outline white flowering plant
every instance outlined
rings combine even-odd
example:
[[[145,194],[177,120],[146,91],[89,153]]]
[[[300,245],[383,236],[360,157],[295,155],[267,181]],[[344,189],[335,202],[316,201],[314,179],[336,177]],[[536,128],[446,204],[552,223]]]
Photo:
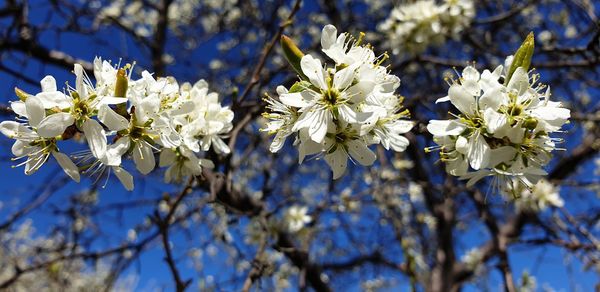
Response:
[[[167,0],[13,1],[0,3],[0,79],[5,90],[0,106],[4,167],[0,195],[0,291],[120,290],[120,279],[133,272],[140,281],[122,290],[214,291],[365,290],[415,291],[494,290],[576,289],[593,292],[600,257],[598,213],[600,113],[598,71],[600,65],[598,1],[348,0],[307,1]],[[98,54],[115,61],[119,55],[138,62],[135,66],[85,59]],[[543,271],[562,269],[562,265],[575,267],[560,277]],[[531,38],[515,53],[529,31],[535,32],[535,57]],[[520,279],[523,269],[535,271]],[[19,86],[15,99],[11,84]],[[24,166],[9,172],[10,165]]]
[[[504,66],[499,66],[492,72],[485,70],[481,74],[472,66],[466,66],[458,80],[451,80],[448,96],[438,99],[436,103],[449,101],[459,110],[459,114],[451,114],[455,118],[448,120],[431,120],[426,128],[434,137],[434,141],[440,146],[427,148],[428,151],[439,150],[441,159],[446,165],[446,170],[449,174],[468,180],[467,187],[487,176],[493,176],[498,179],[494,182],[501,189],[518,196],[518,184],[531,189],[536,182],[546,174],[543,168],[548,162],[561,139],[549,137],[551,133],[559,132],[570,116],[570,110],[563,107],[561,103],[550,100],[550,87],[538,83],[539,74],[528,72],[535,42],[531,33],[515,55],[507,58]]]
[[[94,61],[93,73],[97,83],[92,82],[80,64],[74,66],[75,87],[69,86],[63,91],[58,91],[55,78],[47,75],[41,82],[42,91],[34,95],[15,89],[19,100],[11,102],[11,108],[17,116],[16,121],[4,121],[0,123],[0,132],[15,141],[12,150],[15,160],[22,160],[17,166],[25,165],[25,175],[34,174],[50,157],[54,157],[67,175],[79,183],[81,172],[99,178],[114,173],[127,190],[133,190],[133,176],[122,167],[122,156],[132,157],[138,171],[145,176],[156,167],[155,153],[160,152],[160,167],[168,167],[165,173],[165,182],[181,181],[183,177],[200,175],[203,167],[213,167],[213,162],[198,156],[212,148],[216,153],[227,154],[231,151],[221,138],[232,129],[233,112],[220,104],[217,94],[209,91],[207,82],[201,80],[194,84],[185,83],[180,86],[173,77],[157,78],[145,70],[137,80],[132,79],[132,66],[128,64],[120,68],[97,57]],[[69,156],[60,151],[59,144],[71,139],[86,141],[89,148]]]
[[[386,43],[392,50],[393,54],[418,54],[424,52],[429,46],[438,46],[444,44],[447,39],[457,39],[463,31],[469,27],[475,14],[475,3],[471,0],[446,0],[442,1],[426,0],[425,1],[403,2],[393,8],[388,18],[378,25],[378,30],[382,33],[386,35]]]
[[[334,179],[340,178],[346,170],[348,158],[364,166],[372,165],[376,159],[376,155],[368,146],[374,144],[381,144],[386,150],[404,151],[410,142],[401,135],[411,130],[414,124],[406,119],[410,114],[402,105],[403,98],[395,93],[400,84],[400,79],[381,64],[388,58],[386,54],[377,56],[370,45],[362,43],[362,34],[357,40],[346,33],[338,34],[334,25],[325,25],[321,35],[321,51],[334,62],[325,65],[317,58],[310,54],[304,55],[290,39],[284,36],[281,43],[287,59],[301,78],[288,89],[283,86],[277,88],[278,100],[271,97],[266,98],[268,112],[263,116],[270,120],[263,130],[276,135],[269,150],[276,152],[280,150],[288,136],[295,134],[294,144],[298,147],[300,164],[308,154],[323,157],[332,170]]]

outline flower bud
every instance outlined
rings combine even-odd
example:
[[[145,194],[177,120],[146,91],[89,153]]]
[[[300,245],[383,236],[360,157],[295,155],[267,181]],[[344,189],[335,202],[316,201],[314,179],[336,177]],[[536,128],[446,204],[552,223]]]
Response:
[[[16,95],[21,101],[25,102],[29,95],[29,94],[22,90],[16,87],[14,89]]]
[[[292,39],[282,34],[280,42],[285,57],[289,63],[294,69],[303,79],[307,79],[302,71],[300,63],[302,58],[304,54],[297,46]]]
[[[528,71],[531,64],[531,60],[533,55],[534,49],[534,35],[531,31],[515,54],[512,62],[504,82],[505,85],[508,85],[511,77],[518,67],[523,67],[524,71]]]
[[[528,117],[523,123],[523,127],[530,130],[534,130],[537,126],[538,122],[535,118],[532,117]]]
[[[124,69],[120,69],[117,71],[116,78],[114,97],[126,97],[126,95],[128,87],[128,80],[126,75],[126,71]],[[126,116],[127,112],[126,103],[121,103],[116,106],[116,112],[122,116]]]

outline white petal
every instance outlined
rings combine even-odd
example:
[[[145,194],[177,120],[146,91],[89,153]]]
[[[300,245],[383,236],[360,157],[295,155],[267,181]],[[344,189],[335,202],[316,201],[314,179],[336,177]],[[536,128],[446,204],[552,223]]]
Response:
[[[456,150],[460,153],[464,155],[465,154],[467,154],[468,150],[468,141],[465,137],[461,136],[459,136],[456,141],[455,146]]]
[[[481,87],[485,92],[490,91],[492,91],[503,87],[503,86],[499,81],[500,76],[502,69],[503,68],[497,68],[493,73],[488,70],[483,70],[485,71],[481,74],[481,78],[479,82]]]
[[[491,171],[487,170],[481,170],[473,173],[469,173],[460,177],[460,179],[469,179],[467,183],[467,187],[471,187],[478,181],[482,179],[487,176],[489,176],[495,174]]]
[[[402,152],[406,149],[409,144],[409,140],[406,138],[400,135],[393,134],[389,136],[389,140],[391,148],[395,151],[398,152]]]
[[[393,132],[399,134],[403,134],[408,132],[413,128],[414,124],[414,122],[405,120],[397,120],[387,126],[388,129]]]
[[[164,147],[171,148],[175,148],[180,146],[182,142],[182,138],[178,132],[170,125],[167,127],[163,128],[160,132],[160,138],[158,142]]]
[[[10,106],[13,111],[14,112],[18,115],[23,117],[27,117],[27,112],[26,107],[24,102],[20,101],[13,101],[15,102],[11,102]]]
[[[454,176],[461,176],[466,174],[468,170],[469,165],[466,159],[461,155],[460,156],[453,160],[448,161],[446,162],[446,166],[445,168],[447,173]]]
[[[54,77],[49,75],[47,75],[40,81],[42,92],[52,92],[57,91],[56,81]]]
[[[94,59],[93,64],[94,76],[97,81],[102,79],[102,67],[103,63],[101,58],[97,56]]]
[[[476,106],[475,103],[475,97],[461,86],[462,85],[454,84],[449,89],[448,95],[452,104],[459,110],[463,113],[469,115],[473,114]]]
[[[304,97],[308,97],[309,95],[303,92],[298,92],[294,93],[289,93],[283,94],[279,96],[280,101],[284,104],[290,106],[301,108],[309,106],[311,103]]]
[[[529,87],[529,78],[527,72],[522,67],[518,67],[515,71],[511,77],[511,78],[507,87],[510,90],[515,90],[519,93],[517,94],[519,95],[523,94]]]
[[[486,167],[489,161],[490,157],[490,149],[487,143],[482,135],[478,131],[473,135],[471,137],[469,143],[469,149],[468,156],[471,167],[476,170]]]
[[[130,144],[130,139],[126,137],[123,137],[118,139],[115,143],[107,146],[106,155],[100,159],[105,165],[112,166],[118,166],[121,164],[122,156],[129,150]]]
[[[170,111],[170,115],[173,116],[185,115],[193,113],[196,109],[196,104],[192,101],[184,101],[178,105],[177,108],[173,109]]]
[[[291,133],[290,133],[286,131],[278,131],[273,139],[272,143],[271,143],[269,148],[270,152],[275,153],[279,151],[284,146],[286,139]]]
[[[510,68],[514,59],[514,55],[509,55],[511,56],[507,56],[504,63],[504,67],[502,68],[504,68],[508,71]],[[499,67],[501,67],[500,65]]]
[[[446,97],[439,98],[434,102],[437,104],[443,102],[445,102],[450,101],[450,97],[448,96],[444,96]]]
[[[509,139],[512,142],[518,144],[522,143],[523,139],[524,139],[525,129],[524,129],[517,125],[517,126],[510,128],[512,127],[506,127],[504,128],[508,128],[505,133],[505,134]]]
[[[313,141],[307,137],[302,137],[308,134],[303,134],[304,130],[300,134],[300,144],[298,145],[299,159],[299,163],[301,164],[306,156],[321,152],[323,148],[322,145]]]
[[[217,153],[228,154],[231,152],[231,151],[227,144],[220,138],[216,136],[213,136],[212,140],[212,144]]]
[[[326,154],[325,159],[327,163],[333,171],[333,179],[337,179],[343,175],[347,167],[347,156],[340,145],[338,145],[336,150],[332,153]]]
[[[346,90],[344,93],[351,97],[349,100],[354,103],[358,103],[363,101],[374,89],[376,85],[376,83],[372,81],[368,81],[362,80],[361,81]]]
[[[344,121],[348,123],[357,123],[359,122],[358,117],[358,113],[348,106],[348,105],[344,104],[340,104],[337,108],[338,110],[339,118]],[[363,118],[366,116],[360,116]]]
[[[348,147],[348,151],[352,158],[360,163],[361,165],[366,166],[372,165],[376,159],[375,153],[370,150],[364,142],[356,141],[357,140],[352,140],[345,143]]]
[[[328,87],[325,80],[325,71],[321,64],[320,60],[314,58],[310,55],[305,55],[301,60],[301,67],[303,72],[309,79],[312,84],[322,89],[327,89]]]
[[[139,142],[134,146],[133,153],[133,157],[136,167],[141,173],[145,175],[149,173],[154,169],[155,165],[155,160],[153,152],[151,147],[145,142]]]
[[[120,115],[113,110],[106,104],[102,104],[99,108],[98,113],[98,119],[112,131],[119,131],[125,129],[129,126],[128,124],[128,120],[124,117]]]
[[[349,87],[354,79],[356,66],[349,66],[345,68],[336,72],[334,76],[333,85],[333,87],[341,91],[345,90],[348,86]]]
[[[126,190],[131,191],[134,189],[133,179],[132,175],[120,167],[114,167],[112,168],[119,181],[122,183]]]
[[[84,132],[90,150],[95,157],[99,159],[103,157],[106,153],[107,149],[107,140],[105,132],[101,125],[97,121],[92,119],[87,119],[84,123],[82,127],[82,131]]]
[[[462,133],[466,128],[466,126],[460,123],[455,120],[431,120],[427,126],[427,129],[432,135],[437,136],[458,135]]]
[[[84,74],[83,67],[79,64],[75,64],[74,67],[74,72],[76,76],[76,90],[79,95],[81,100],[86,100],[87,98],[87,89],[85,88],[84,79]]]
[[[489,165],[489,167],[495,168],[498,164],[503,163],[507,163],[513,160],[516,156],[517,152],[515,148],[510,146],[505,146],[494,149],[491,150]]]
[[[321,43],[323,52],[337,63],[339,64],[344,62],[345,54],[345,44],[346,34],[341,34],[337,37],[337,29],[332,25],[327,25],[322,29]]]
[[[479,72],[475,68],[471,66],[467,66],[463,71],[462,74],[462,78],[466,80],[471,80],[478,81],[480,77],[480,76]]]
[[[494,110],[498,110],[502,104],[506,104],[508,99],[508,95],[503,91],[501,86],[497,88],[491,89],[485,92],[479,99],[479,107],[484,110],[490,108]]]
[[[552,107],[546,106],[548,107],[543,107],[537,108],[531,111],[532,115],[538,118],[548,121],[559,121],[564,122],[570,118],[570,110],[566,108],[558,107]]]
[[[327,110],[318,110],[314,112],[312,121],[308,129],[310,137],[314,141],[318,143],[322,142],[327,132],[328,126],[332,119],[331,113]]]
[[[487,108],[484,112],[484,121],[486,125],[487,131],[489,133],[494,133],[499,129],[503,128],[507,123],[507,119],[505,115],[501,113],[499,113],[494,110],[490,108]]]
[[[322,30],[321,41],[321,45],[324,50],[328,49],[335,44],[337,36],[337,31],[336,27],[330,24],[327,24]]]
[[[59,135],[63,134],[67,127],[71,126],[74,122],[74,118],[68,113],[60,112],[62,113],[56,113],[48,116],[41,121],[38,126],[37,131],[40,136],[48,138],[55,137]]]
[[[207,159],[199,159],[199,161],[198,162],[201,167],[210,168],[212,168],[211,169],[215,167],[214,163],[211,160]]]
[[[61,109],[65,109],[71,107],[73,103],[73,99],[71,97],[64,94],[61,92],[55,91],[53,92],[43,92],[36,94],[36,97],[40,98],[45,109],[49,109],[52,108],[57,107]]]
[[[474,80],[463,80],[461,84],[463,89],[473,96],[479,96],[481,92],[481,90],[480,86],[478,82]]]
[[[76,182],[80,182],[80,176],[78,167],[76,166],[68,156],[62,153],[55,151],[52,152],[52,153],[54,157],[62,168],[64,172]]]
[[[172,149],[164,148],[163,148],[160,154],[159,159],[159,167],[164,167],[172,165],[176,162],[176,157],[177,157],[175,153]]]
[[[40,98],[35,96],[31,96],[26,99],[25,103],[29,124],[34,127],[37,127],[38,125],[46,116],[44,107],[42,102]]]
[[[11,151],[13,155],[18,157],[26,155],[30,149],[28,147],[28,143],[22,140],[16,140],[12,147],[11,146]]]
[[[23,125],[15,121],[2,121],[0,124],[0,132],[6,136],[7,137],[13,139],[19,135],[20,134],[26,131],[30,133],[32,131],[28,129]]]
[[[103,105],[101,104],[108,105],[112,105],[125,103],[129,100],[127,98],[121,97],[119,97],[105,96],[101,98],[100,101],[99,105]]]

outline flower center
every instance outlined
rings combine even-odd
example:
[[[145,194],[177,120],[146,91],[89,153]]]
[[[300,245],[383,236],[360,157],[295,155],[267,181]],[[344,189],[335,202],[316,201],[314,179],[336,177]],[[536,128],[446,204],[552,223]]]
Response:
[[[76,119],[77,120],[81,120],[91,114],[91,111],[88,106],[87,103],[79,101],[80,102],[76,102],[74,109],[74,115]]]
[[[519,105],[515,103],[509,105],[508,112],[510,115],[515,116],[519,116],[522,112],[522,107]]]
[[[336,103],[340,94],[339,93],[337,89],[333,88],[330,88],[328,89],[322,93],[322,97],[325,103],[330,106],[334,106]]]
[[[142,137],[144,133],[144,128],[135,126],[130,130],[129,136],[130,135],[131,138],[136,139],[142,138]]]

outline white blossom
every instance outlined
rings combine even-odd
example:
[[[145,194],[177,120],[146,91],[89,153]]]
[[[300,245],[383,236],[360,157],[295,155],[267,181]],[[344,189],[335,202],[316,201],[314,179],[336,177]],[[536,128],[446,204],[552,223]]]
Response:
[[[308,214],[307,216],[308,209],[307,207],[303,207],[295,205],[287,209],[284,218],[287,229],[289,232],[294,233],[300,231],[304,226],[312,221],[312,219]]]
[[[447,96],[439,99],[436,103],[449,101],[459,110],[460,114],[452,114],[455,119],[445,120],[431,120],[426,128],[434,137],[434,141],[439,145],[425,150],[440,150],[440,159],[446,163],[446,171],[451,174],[468,180],[469,186],[486,176],[495,176],[499,179],[499,187],[514,194],[514,181],[531,188],[546,172],[542,169],[549,161],[559,139],[549,137],[549,133],[558,132],[571,115],[569,109],[563,108],[560,102],[550,101],[550,88],[537,83],[540,75],[534,74],[530,75],[521,67],[517,68],[507,85],[500,82],[506,77],[501,65],[492,72],[486,70],[481,74],[471,65],[464,69],[460,78],[452,83]],[[507,62],[508,68],[513,57],[508,57]]]
[[[412,2],[403,2],[399,5],[393,8],[388,18],[378,25],[378,30],[386,34],[387,46],[393,49],[394,54],[404,53],[413,54],[418,54],[423,52],[431,45],[441,45],[449,38],[457,38],[463,30],[469,27],[471,22],[475,15],[475,8],[474,1],[468,0],[454,1],[456,0],[446,0],[439,3],[433,0],[420,0]]]
[[[564,206],[564,202],[560,196],[560,188],[555,186],[551,183],[544,179],[540,179],[533,188],[533,190],[525,189],[521,191],[521,196],[515,200],[516,208],[521,210],[538,211],[542,211],[549,207],[560,207]]]
[[[289,90],[281,86],[277,88],[279,100],[270,97],[266,98],[268,113],[262,115],[269,120],[263,130],[275,135],[270,150],[275,153],[282,148],[286,138],[295,133],[296,138],[294,144],[298,146],[300,164],[308,154],[323,157],[332,170],[334,179],[341,177],[347,168],[348,158],[365,166],[372,165],[376,159],[376,155],[369,149],[369,145],[382,144],[387,150],[404,151],[409,143],[402,135],[412,129],[413,123],[402,119],[408,116],[408,111],[402,109],[402,98],[394,94],[400,83],[400,78],[390,74],[381,64],[388,56],[384,55],[377,57],[369,45],[361,45],[362,37],[356,40],[346,33],[338,34],[335,26],[327,25],[322,29],[321,42],[323,52],[334,61],[333,67],[329,67],[310,54],[303,56],[300,61],[302,72],[306,78],[293,85]]]
[[[164,176],[167,182],[179,182],[183,177],[201,175],[201,166],[214,167],[213,162],[198,157],[199,152],[213,149],[218,153],[227,154],[231,151],[222,139],[232,128],[233,112],[220,104],[217,94],[208,92],[208,84],[201,79],[193,86],[185,82],[181,87],[173,77],[156,78],[146,71],[142,71],[142,77],[137,80],[131,78],[131,65],[127,64],[123,68],[115,67],[106,61],[96,58],[93,65],[95,85],[89,78],[81,65],[75,64],[74,71],[76,78],[75,87],[67,87],[67,94],[57,90],[56,81],[52,76],[46,76],[41,82],[42,92],[35,95],[18,92],[20,100],[13,102],[11,106],[21,122],[7,121],[0,123],[0,131],[6,136],[16,140],[12,150],[17,159],[26,158],[20,165],[25,165],[25,174],[31,174],[38,170],[52,155],[70,177],[79,183],[80,171],[98,178],[114,174],[127,190],[134,190],[133,176],[122,166],[123,157],[132,157],[138,171],[144,175],[149,174],[156,167],[155,152],[161,152],[161,167],[168,167]],[[76,164],[66,155],[58,151],[58,142],[79,138],[78,132],[84,135],[88,149],[73,153]]]

